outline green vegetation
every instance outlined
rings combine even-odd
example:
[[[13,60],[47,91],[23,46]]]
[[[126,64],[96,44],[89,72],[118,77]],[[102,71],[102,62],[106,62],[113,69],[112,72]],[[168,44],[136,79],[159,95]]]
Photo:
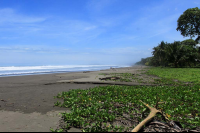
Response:
[[[199,29],[200,25],[200,10],[197,6],[196,8],[190,8],[185,11],[179,18],[177,22],[178,22],[178,25],[176,30],[181,32],[181,36],[182,35],[186,37],[188,36],[195,37],[193,36],[198,35],[197,39],[194,41],[198,42],[200,39],[200,27]]]
[[[147,74],[154,75],[159,76],[157,77],[162,77],[164,79],[179,80],[177,81],[187,82],[195,84],[200,84],[200,69],[198,68],[169,68],[153,67],[155,68],[151,68],[147,73]]]
[[[196,60],[200,59],[200,52],[198,46],[196,49],[195,45],[197,44],[194,40],[190,39],[188,39],[181,42],[179,41],[174,41],[174,43],[169,43],[162,41],[161,42],[158,46],[153,48],[153,53],[152,51],[153,56],[151,57],[146,58],[142,58],[141,61],[136,63],[137,64],[153,66],[160,66],[176,67],[185,67],[189,66],[190,67],[199,66],[199,64]]]
[[[170,85],[177,84],[174,80],[183,81],[179,83],[188,82],[192,82],[192,85],[188,86],[181,86],[181,83],[177,86],[156,86],[152,87],[144,86],[121,86],[113,85],[91,88],[84,90],[79,89],[75,90],[71,90],[67,92],[62,92],[53,98],[63,99],[63,102],[56,102],[54,105],[71,109],[71,113],[62,113],[65,123],[64,129],[57,129],[55,130],[51,129],[51,131],[59,132],[67,130],[73,127],[80,128],[84,132],[92,132],[99,131],[103,132],[112,131],[130,131],[145,118],[149,114],[148,110],[139,100],[143,101],[151,106],[156,104],[158,97],[160,100],[160,102],[165,102],[165,104],[160,105],[159,109],[166,113],[166,114],[170,120],[179,121],[184,128],[195,129],[200,127],[200,100],[199,98],[200,94],[199,81],[198,81],[200,74],[197,73],[200,71],[198,68],[171,68],[151,67],[146,73],[150,75],[156,75],[163,78],[158,80],[160,84],[171,83]],[[129,78],[133,76],[133,74],[127,73],[111,73],[114,75],[122,75]],[[128,124],[117,124],[117,122],[122,121],[127,121],[127,120],[131,122]],[[164,121],[161,115],[157,115],[155,119],[160,121]],[[107,75],[109,74],[102,73],[99,75]],[[145,70],[140,71],[144,72]]]
[[[63,103],[58,102],[54,105],[64,107],[71,108],[71,113],[61,113],[66,123],[66,129],[69,129],[71,127],[77,127],[82,129],[82,131],[131,131],[134,127],[133,125],[125,126],[123,125],[115,128],[115,126],[112,122],[119,120],[128,119],[133,119],[137,117],[138,121],[137,123],[141,122],[142,118],[137,116],[146,110],[146,108],[138,101],[141,100],[151,105],[156,105],[156,96],[158,95],[161,101],[167,102],[159,107],[167,114],[170,120],[180,121],[184,128],[195,128],[196,126],[200,126],[200,119],[199,121],[200,114],[200,110],[199,108],[200,102],[199,98],[200,92],[199,86],[195,86],[191,87],[187,86],[183,87],[184,86],[172,87],[160,86],[156,87],[134,86],[129,87],[125,86],[104,86],[102,87],[98,87],[92,88],[85,90],[77,89],[79,90],[72,90],[58,94],[56,98],[60,98],[64,100]],[[158,115],[156,119],[163,119]],[[149,114],[147,113],[145,117]]]
[[[191,85],[191,83],[198,83],[189,80],[188,82],[187,80],[187,76],[184,75],[184,76],[181,74],[189,74],[192,76],[193,76],[193,73],[195,73],[197,75],[196,77],[191,77],[191,79],[198,79],[198,74],[196,73],[195,72],[197,72],[200,70],[194,68],[195,71],[194,72],[191,70],[190,72],[185,73],[183,72],[187,71],[185,67],[185,70],[177,69],[172,69],[174,71],[170,71],[171,69],[169,68],[161,68],[157,67],[159,68],[153,68],[146,72],[146,71],[147,70],[141,70],[141,72],[145,71],[144,73],[137,74],[127,73],[108,73],[110,74],[101,73],[98,75],[105,75],[103,76],[114,75],[111,77],[118,77],[121,79],[106,79],[106,81],[112,81],[129,82],[146,83],[156,84],[161,85],[175,85],[173,86],[182,85]],[[150,76],[144,76],[142,74],[146,74]],[[185,80],[181,80],[184,78],[185,78]],[[157,78],[158,77],[160,78]]]

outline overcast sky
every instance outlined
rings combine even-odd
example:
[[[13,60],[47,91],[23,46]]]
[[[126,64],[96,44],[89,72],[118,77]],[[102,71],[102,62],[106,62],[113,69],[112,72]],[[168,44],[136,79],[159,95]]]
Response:
[[[176,31],[178,17],[186,10],[189,8],[200,7],[200,0],[0,0],[0,66],[21,65],[79,65],[83,64],[118,65],[131,65],[143,58],[152,56],[152,48],[158,45],[162,40],[166,42],[181,41],[187,39],[182,36],[179,31]]]

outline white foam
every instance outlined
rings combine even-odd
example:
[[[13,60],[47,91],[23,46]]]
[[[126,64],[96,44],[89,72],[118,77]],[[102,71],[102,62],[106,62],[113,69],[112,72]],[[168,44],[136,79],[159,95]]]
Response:
[[[89,67],[96,67],[111,66],[109,65],[65,65],[63,66],[19,66],[21,67],[16,66],[2,67],[0,67],[0,71],[13,70],[37,70],[41,69],[39,70],[44,69],[54,69],[69,68],[76,68],[80,67],[78,68]]]
[[[0,67],[0,76],[6,76],[19,75],[23,75],[44,73],[48,73],[63,72],[80,71],[97,70],[105,69],[109,69],[111,67],[119,67],[115,65],[67,65],[53,66],[47,65],[49,66],[16,66]]]

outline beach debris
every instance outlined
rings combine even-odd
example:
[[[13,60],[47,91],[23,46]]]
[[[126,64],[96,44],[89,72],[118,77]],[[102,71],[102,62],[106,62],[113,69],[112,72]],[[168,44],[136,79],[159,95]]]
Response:
[[[99,78],[99,80],[117,80],[121,78],[119,77],[107,77],[103,78]]]
[[[180,126],[179,128],[176,124],[177,127],[171,127],[168,123],[157,121],[153,121],[153,123],[152,121],[146,129],[144,129],[144,132],[182,132],[180,128]]]
[[[140,102],[141,102],[147,107],[148,107],[151,112],[150,113],[146,118],[135,127],[132,131],[133,132],[137,132],[146,124],[150,121],[151,121],[153,117],[155,117],[157,113],[161,113],[162,115],[162,112],[161,111],[156,109],[157,108],[151,107],[147,104],[140,100]]]
[[[110,68],[111,70],[116,71],[116,69],[111,67]]]
[[[171,132],[180,132],[182,127],[180,123],[169,120],[167,115],[165,115],[163,111],[157,109],[159,104],[162,104],[166,102],[159,102],[160,99],[157,94],[156,99],[157,101],[155,106],[153,107],[151,107],[147,104],[140,100],[140,102],[142,102],[148,109],[149,107],[150,113],[142,122],[141,122],[131,131],[133,132],[137,132],[145,125],[149,122],[155,117],[157,113],[161,114],[165,120],[165,121],[169,122],[167,123],[156,121],[151,122],[150,124],[154,124],[153,130],[150,131],[158,131],[156,132],[160,131],[160,127],[168,128]],[[148,130],[152,129],[151,128],[151,127],[152,126],[148,127]],[[159,129],[154,128],[157,127],[159,128]],[[158,125],[155,125],[156,124]]]
[[[8,103],[6,104],[5,102],[5,106],[8,107],[14,107],[14,103]]]
[[[137,132],[141,130],[139,129],[142,129],[145,124],[147,126],[142,130],[145,132],[200,132],[197,130],[193,130],[183,129],[182,124],[181,126],[180,122],[169,120],[167,115],[165,115],[163,111],[157,109],[158,105],[166,102],[158,102],[158,98],[157,101],[157,102],[155,106],[153,107],[151,107],[147,104],[140,100],[140,102],[142,102],[148,109],[149,107],[150,113],[142,122],[141,122],[130,132]],[[166,122],[154,121],[156,120],[152,121],[152,120],[156,115],[158,113],[162,115]]]
[[[91,71],[83,71],[83,73],[89,73]]]
[[[170,121],[170,123],[169,123],[157,121],[153,121],[151,122],[150,122],[148,126],[146,126],[143,130],[143,132],[200,132],[200,130],[193,130],[187,129],[183,129],[179,122],[174,121]],[[174,126],[170,125],[171,122],[172,123],[176,124]]]
[[[6,100],[1,99],[0,101],[7,102]]]

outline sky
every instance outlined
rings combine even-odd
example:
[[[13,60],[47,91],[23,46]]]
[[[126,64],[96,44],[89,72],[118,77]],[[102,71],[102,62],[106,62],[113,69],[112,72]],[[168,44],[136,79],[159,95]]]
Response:
[[[176,31],[178,18],[186,9],[191,8],[200,7],[200,0],[0,0],[0,66],[31,65],[132,65],[143,58],[152,56],[152,48],[157,46],[162,41],[171,43],[175,41],[181,41],[190,38],[181,36],[180,31]]]

